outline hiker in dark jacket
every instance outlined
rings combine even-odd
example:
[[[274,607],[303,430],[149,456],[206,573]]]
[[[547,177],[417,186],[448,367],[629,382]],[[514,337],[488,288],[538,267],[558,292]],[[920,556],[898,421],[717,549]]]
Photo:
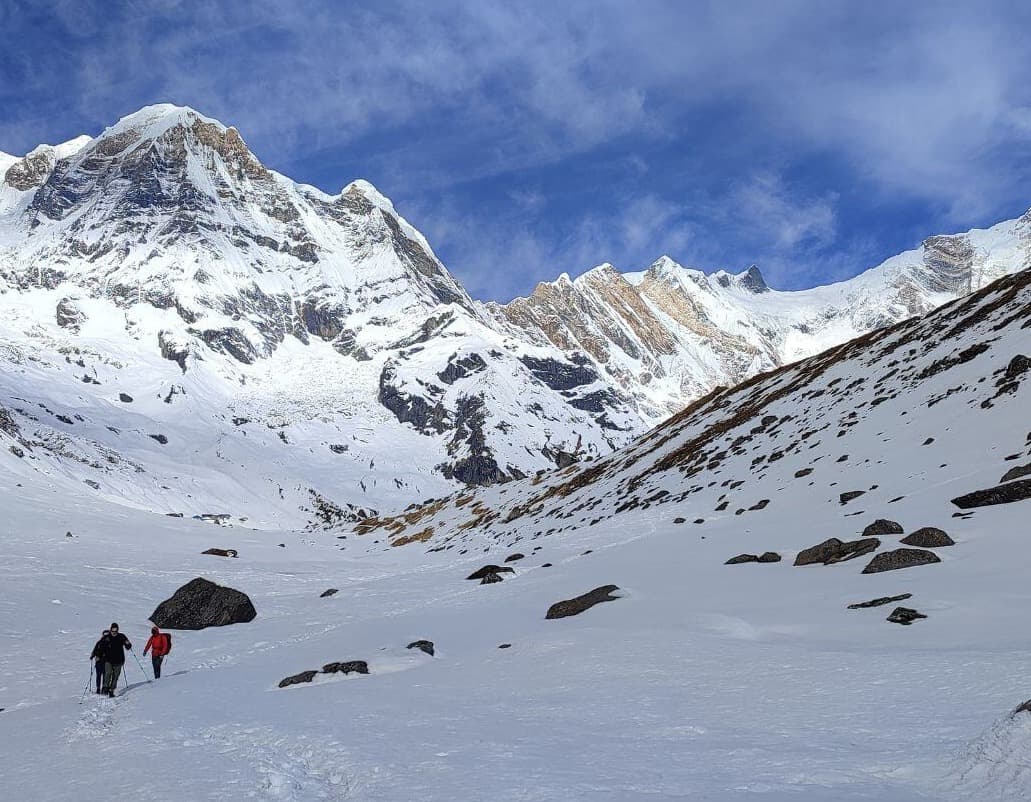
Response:
[[[114,697],[120,675],[125,662],[125,649],[132,650],[132,645],[124,634],[120,633],[118,623],[112,623],[107,637],[102,640],[102,651],[105,663],[104,678],[104,692],[110,697]]]
[[[171,637],[169,634],[160,632],[159,628],[154,626],[151,631],[151,635],[146,644],[144,650],[144,657],[149,651],[151,652],[153,673],[155,679],[160,678],[162,662],[171,649]]]
[[[109,630],[104,629],[101,638],[96,642],[90,655],[90,660],[94,661],[95,666],[96,684],[96,693],[100,694],[102,691],[105,663],[103,652],[104,639],[110,635]]]

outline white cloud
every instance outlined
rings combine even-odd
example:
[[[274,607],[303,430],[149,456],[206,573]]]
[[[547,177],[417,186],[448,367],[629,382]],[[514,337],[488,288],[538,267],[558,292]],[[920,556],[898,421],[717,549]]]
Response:
[[[836,234],[835,195],[808,200],[796,191],[788,191],[780,177],[773,174],[762,174],[754,177],[751,182],[736,188],[730,196],[726,212],[735,215],[747,226],[757,229],[776,250],[793,250],[804,244],[810,247],[825,247],[834,241]]]

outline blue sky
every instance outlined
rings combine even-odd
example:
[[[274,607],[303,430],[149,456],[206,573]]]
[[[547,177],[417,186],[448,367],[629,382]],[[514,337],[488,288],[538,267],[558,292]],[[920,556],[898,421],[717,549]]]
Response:
[[[607,2],[334,2],[257,0],[250,2],[0,0],[0,150],[12,153],[94,132],[149,102],[186,104],[239,128],[253,151],[271,168],[333,193],[358,176],[372,181],[430,241],[446,264],[477,297],[507,300],[564,271],[575,275],[606,260],[625,270],[639,269],[666,252],[687,266],[738,271],[757,262],[775,288],[798,288],[848,277],[934,233],[964,230],[1021,215],[1031,204],[1028,175],[1031,135],[1031,12],[1018,3],[950,2]]]

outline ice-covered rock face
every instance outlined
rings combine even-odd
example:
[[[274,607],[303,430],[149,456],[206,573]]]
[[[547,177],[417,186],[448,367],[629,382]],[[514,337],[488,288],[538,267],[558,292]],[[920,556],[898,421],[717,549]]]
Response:
[[[53,148],[34,153],[8,169],[7,186],[31,196],[0,220],[9,232],[2,250],[13,266],[5,268],[5,278],[20,287],[55,286],[66,279],[126,306],[143,301],[160,308],[173,308],[201,333],[237,329],[225,337],[208,334],[207,339],[240,341],[233,354],[266,355],[289,335],[339,340],[342,351],[360,353],[383,345],[378,329],[389,329],[387,340],[406,317],[427,313],[439,304],[455,303],[473,311],[473,302],[442,266],[422,239],[370,185],[357,181],[335,197],[295,184],[265,168],[247,147],[239,133],[190,109],[157,105],[128,116],[70,157],[57,159]],[[248,326],[226,326],[224,318],[248,321]]]

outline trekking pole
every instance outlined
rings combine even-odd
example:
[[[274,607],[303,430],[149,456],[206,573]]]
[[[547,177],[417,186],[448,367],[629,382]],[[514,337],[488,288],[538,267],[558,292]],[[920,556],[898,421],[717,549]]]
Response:
[[[83,692],[82,696],[80,697],[79,704],[82,704],[94,680],[94,676],[95,668],[91,661],[90,668],[90,675]]]
[[[149,683],[152,679],[147,676],[147,673],[142,663],[139,658],[133,650],[132,652],[144,676],[144,677]]]

